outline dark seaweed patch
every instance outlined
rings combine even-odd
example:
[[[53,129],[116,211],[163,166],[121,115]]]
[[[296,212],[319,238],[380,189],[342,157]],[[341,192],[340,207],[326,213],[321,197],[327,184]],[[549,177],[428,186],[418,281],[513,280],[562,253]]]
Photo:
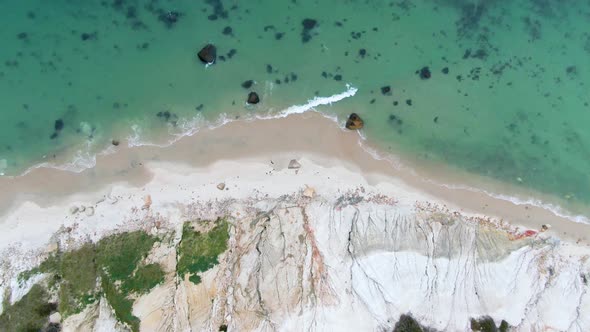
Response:
[[[302,21],[302,23],[303,29],[301,33],[302,41],[304,43],[306,43],[311,40],[312,36],[311,31],[318,25],[316,20],[314,19],[307,18]]]
[[[427,79],[431,78],[431,72],[429,68],[430,67],[425,66],[418,71],[416,72],[419,74],[420,78],[424,80]]]
[[[85,32],[80,35],[81,40],[86,41],[92,40],[96,40],[98,38],[97,36],[97,32],[87,33]]]
[[[64,123],[62,119],[59,119],[55,121],[54,125],[54,129],[57,131],[61,131],[64,127]]]
[[[246,80],[248,81],[244,81],[241,85],[243,88],[247,89],[251,88],[254,83],[254,81],[252,80]]]

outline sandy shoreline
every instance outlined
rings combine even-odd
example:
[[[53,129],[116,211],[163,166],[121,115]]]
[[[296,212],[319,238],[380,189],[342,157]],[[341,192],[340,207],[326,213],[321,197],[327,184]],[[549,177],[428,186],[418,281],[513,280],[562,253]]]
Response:
[[[375,159],[359,145],[358,133],[344,130],[316,113],[271,120],[232,123],[214,130],[204,130],[167,148],[150,147],[122,148],[116,153],[98,157],[97,167],[78,173],[41,168],[19,178],[1,179],[3,212],[0,218],[0,294],[10,294],[9,304],[21,300],[44,275],[20,282],[17,274],[39,264],[51,252],[73,250],[90,241],[95,242],[111,234],[139,230],[163,239],[149,254],[168,271],[164,282],[136,300],[132,313],[141,319],[143,331],[215,330],[224,323],[239,331],[262,330],[269,323],[279,330],[309,330],[310,316],[324,315],[316,329],[361,330],[371,326],[392,326],[401,314],[412,313],[421,322],[442,330],[465,330],[470,318],[490,315],[498,324],[502,319],[521,330],[578,324],[588,326],[585,318],[574,315],[590,306],[585,297],[589,226],[560,218],[541,208],[515,205],[480,193],[436,185],[407,167],[394,168],[388,161]],[[219,256],[219,264],[201,274],[203,282],[197,285],[177,276],[178,257],[176,247],[185,222],[213,221],[223,217],[230,221],[229,249]],[[92,330],[104,322],[109,330],[123,331],[105,299],[63,320],[64,331]],[[268,312],[262,316],[252,309],[252,303]],[[548,232],[538,232],[547,222],[553,226]],[[287,167],[293,158],[299,162],[300,168]]]
[[[124,183],[139,188],[150,182],[153,175],[144,165],[151,161],[164,161],[201,169],[222,160],[232,160],[242,163],[249,161],[267,164],[271,167],[277,167],[282,159],[283,168],[287,159],[307,158],[320,165],[327,167],[338,166],[363,175],[368,184],[386,183],[395,180],[405,184],[414,190],[432,197],[436,201],[460,211],[491,216],[532,229],[540,229],[543,224],[553,225],[551,233],[565,239],[587,244],[590,225],[576,223],[555,215],[550,211],[530,205],[516,205],[506,200],[496,199],[484,194],[464,189],[448,188],[438,185],[418,175],[411,169],[394,167],[387,161],[375,159],[358,145],[358,133],[343,131],[332,121],[314,113],[308,113],[301,115],[291,115],[285,118],[253,121],[237,121],[215,129],[205,129],[192,136],[184,138],[167,148],[145,146],[132,148],[118,147],[116,153],[97,157],[97,167],[77,173],[45,168],[35,169],[25,176],[12,178],[0,178],[0,185],[3,189],[0,195],[0,223],[4,223],[14,209],[24,202],[29,201],[43,207],[66,204],[77,196],[99,196],[104,194],[113,183]]]

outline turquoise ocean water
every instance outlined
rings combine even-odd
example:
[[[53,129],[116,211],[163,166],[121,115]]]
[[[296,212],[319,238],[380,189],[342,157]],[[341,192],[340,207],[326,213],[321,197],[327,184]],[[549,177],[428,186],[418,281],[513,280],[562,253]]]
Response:
[[[116,140],[140,134],[143,141],[167,133],[183,133],[191,127],[220,122],[220,118],[250,117],[256,114],[273,114],[294,104],[303,104],[315,96],[325,97],[347,91],[347,84],[359,90],[355,95],[332,105],[317,108],[342,120],[353,110],[366,120],[365,135],[375,145],[434,163],[443,162],[461,169],[586,205],[590,202],[590,9],[590,1],[526,0],[357,1],[349,0],[267,0],[233,1],[228,0],[160,1],[120,0],[86,1],[0,0],[0,8],[5,15],[0,33],[0,173],[17,176],[30,167],[56,158],[100,151]],[[207,42],[217,46],[217,62],[206,68],[195,55]],[[256,91],[263,101],[255,106],[245,106],[247,92]],[[248,89],[241,86],[250,79],[255,83]]]

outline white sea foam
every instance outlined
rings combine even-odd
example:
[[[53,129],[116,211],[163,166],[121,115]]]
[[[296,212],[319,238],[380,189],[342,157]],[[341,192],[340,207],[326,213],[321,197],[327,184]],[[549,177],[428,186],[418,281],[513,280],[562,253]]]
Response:
[[[131,128],[132,133],[127,138],[129,147],[145,146],[168,147],[184,137],[193,135],[203,128],[216,129],[229,123],[236,120],[229,117],[226,113],[221,113],[214,122],[206,121],[198,115],[190,119],[186,119],[179,121],[176,127],[172,127],[169,133],[172,138],[164,143],[155,143],[145,139],[142,128],[138,125],[133,125]],[[309,100],[304,104],[291,106],[279,112],[275,112],[271,109],[267,114],[259,114],[253,113],[238,120],[265,120],[288,117],[291,114],[300,114],[309,111],[314,111],[316,107],[324,105],[330,105],[346,98],[354,96],[359,89],[346,85],[347,90],[341,93],[325,97],[315,97]],[[337,117],[319,113],[330,119],[337,121]],[[272,93],[273,88],[272,83],[267,87],[268,94]]]
[[[590,224],[590,219],[583,215],[574,214],[555,204],[545,202],[539,199],[530,197],[524,198],[503,194],[495,193],[484,189],[474,188],[469,186],[441,183],[431,180],[427,180],[430,182],[443,187],[451,189],[459,189],[486,194],[488,196],[498,199],[511,202],[516,205],[528,205],[538,207],[550,211],[557,216],[579,223]]]

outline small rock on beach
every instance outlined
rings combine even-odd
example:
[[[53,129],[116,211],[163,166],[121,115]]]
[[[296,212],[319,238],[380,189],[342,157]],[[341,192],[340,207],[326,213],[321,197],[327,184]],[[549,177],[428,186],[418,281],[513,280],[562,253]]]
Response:
[[[363,128],[364,124],[364,121],[355,113],[351,113],[345,125],[347,129],[352,130],[357,130]]]
[[[297,160],[293,159],[289,162],[288,169],[297,169],[301,168],[301,165]]]

